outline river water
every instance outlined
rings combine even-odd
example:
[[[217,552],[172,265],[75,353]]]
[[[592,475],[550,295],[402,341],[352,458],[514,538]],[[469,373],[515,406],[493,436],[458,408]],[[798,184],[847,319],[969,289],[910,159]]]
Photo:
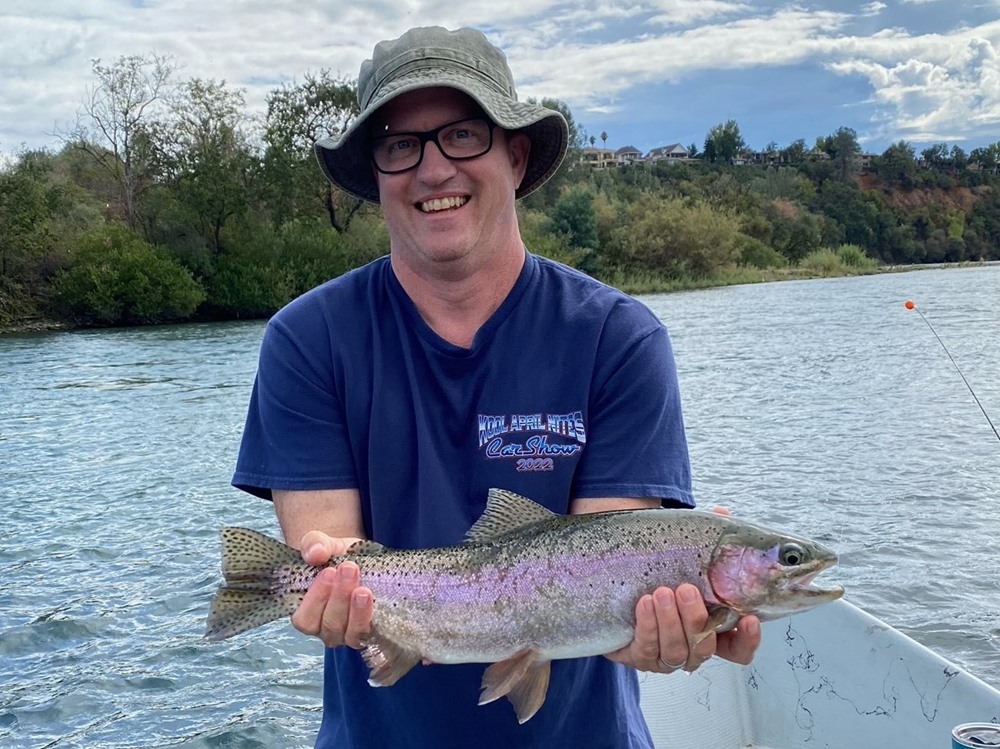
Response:
[[[217,529],[229,523],[277,533],[270,506],[228,487],[264,324],[251,322],[0,337],[0,746],[14,749],[44,747],[310,747],[320,719],[320,645],[281,623],[214,645],[200,640],[209,599],[219,581]],[[948,347],[995,424],[1000,422],[1000,266],[744,286],[643,298],[670,328],[678,360],[697,495],[703,506],[726,505],[736,514],[818,538],[841,552],[841,567],[824,578],[846,584],[849,599],[986,680],[1000,687],[1000,443],[939,342],[905,300],[914,299]]]

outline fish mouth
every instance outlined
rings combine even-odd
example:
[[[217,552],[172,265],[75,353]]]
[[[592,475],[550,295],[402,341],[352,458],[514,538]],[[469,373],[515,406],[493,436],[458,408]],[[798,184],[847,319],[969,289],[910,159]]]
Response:
[[[831,601],[841,598],[845,591],[843,587],[839,585],[828,587],[822,587],[815,584],[814,579],[824,571],[836,565],[838,559],[834,558],[830,559],[818,559],[806,564],[801,565],[794,575],[786,579],[781,587],[784,593],[791,597],[808,600],[808,606],[825,601]]]

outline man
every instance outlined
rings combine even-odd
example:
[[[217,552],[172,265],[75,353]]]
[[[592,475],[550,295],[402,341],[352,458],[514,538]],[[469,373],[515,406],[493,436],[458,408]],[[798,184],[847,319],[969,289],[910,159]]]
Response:
[[[567,125],[557,112],[517,101],[505,56],[478,31],[425,28],[379,44],[358,75],[360,115],[341,136],[316,144],[321,167],[334,184],[359,198],[380,203],[390,238],[390,256],[325,284],[294,301],[273,318],[266,333],[234,484],[272,500],[285,538],[312,564],[322,564],[361,537],[398,549],[457,544],[483,510],[490,486],[521,493],[562,514],[655,506],[692,506],[688,459],[673,359],[665,329],[643,305],[579,273],[526,252],[519,231],[514,201],[536,189],[556,170],[567,148]],[[520,726],[506,701],[476,706],[484,664],[417,666],[391,688],[371,688],[358,652],[378,604],[360,583],[357,565],[347,563],[321,573],[292,618],[294,626],[326,643],[324,717],[316,747],[651,747],[639,708],[636,668],[651,671],[693,670],[713,654],[748,663],[760,641],[759,621],[747,616],[734,631],[687,646],[708,616],[695,586],[658,590],[638,601],[635,641],[607,657],[555,661],[546,702],[534,718]]]

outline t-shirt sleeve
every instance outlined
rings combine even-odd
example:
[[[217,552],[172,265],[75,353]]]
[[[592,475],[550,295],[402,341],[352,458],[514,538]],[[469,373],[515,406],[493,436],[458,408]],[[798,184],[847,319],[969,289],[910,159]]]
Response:
[[[667,506],[694,507],[690,466],[675,362],[667,330],[658,323],[653,326],[645,324],[638,331],[612,327],[606,334],[599,355],[590,407],[588,441],[578,469],[574,490],[575,497],[641,497],[660,498]]]
[[[267,325],[233,481],[234,486],[257,496],[271,499],[271,489],[303,490],[348,488],[357,486],[344,410],[337,392],[335,370],[328,336],[322,337],[313,324],[308,341],[281,320],[280,314]]]

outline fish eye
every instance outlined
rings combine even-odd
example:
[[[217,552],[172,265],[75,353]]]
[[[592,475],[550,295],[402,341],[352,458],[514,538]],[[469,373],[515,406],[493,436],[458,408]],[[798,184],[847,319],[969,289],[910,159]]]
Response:
[[[785,543],[778,549],[778,559],[781,564],[785,566],[798,566],[808,560],[808,554],[804,548],[798,544],[794,543]]]

